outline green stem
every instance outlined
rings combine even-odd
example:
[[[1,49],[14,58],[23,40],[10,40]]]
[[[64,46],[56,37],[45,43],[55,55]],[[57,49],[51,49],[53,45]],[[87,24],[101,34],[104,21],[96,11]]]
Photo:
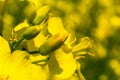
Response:
[[[76,71],[79,78],[79,80],[83,80],[81,78],[81,74],[79,70],[77,69]]]
[[[20,43],[21,42],[25,39],[21,37],[12,47],[11,50],[12,52],[17,48]]]
[[[36,54],[41,52],[38,50],[36,51],[28,52],[31,54]]]
[[[44,62],[48,61],[49,58],[44,59],[35,61],[32,62],[32,64],[36,64],[40,62]]]
[[[79,80],[86,80],[82,74],[80,70],[80,65],[78,61],[77,63],[77,70],[76,71],[79,78]]]

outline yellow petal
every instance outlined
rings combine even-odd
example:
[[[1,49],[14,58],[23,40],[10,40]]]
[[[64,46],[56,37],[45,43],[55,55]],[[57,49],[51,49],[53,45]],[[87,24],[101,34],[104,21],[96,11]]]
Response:
[[[62,20],[58,17],[50,17],[48,21],[48,31],[52,34],[54,35],[58,33],[66,33],[66,32],[63,25]]]
[[[73,59],[73,54],[71,53],[65,53],[60,49],[61,50],[57,50],[54,54],[52,54],[48,63],[49,68],[51,73],[56,77],[60,78],[61,79],[66,79],[73,75],[74,71],[75,73],[76,67],[76,63],[74,57]]]
[[[76,40],[76,38],[71,34],[70,33],[67,39],[66,38],[65,45],[70,49],[72,49],[72,45]]]
[[[0,66],[2,61],[3,63],[4,61],[5,60],[10,56],[11,51],[8,43],[5,39],[0,36]]]
[[[49,77],[48,65],[41,66],[39,65],[32,64],[32,68],[30,69],[32,69],[32,73],[30,74],[32,74],[32,78],[34,78],[31,80],[51,80],[47,78]]]
[[[7,73],[8,71],[9,79],[12,80],[31,80],[31,72],[32,74],[31,69],[31,63],[29,59],[29,54],[27,52],[19,50],[17,50],[13,52],[9,61],[9,65],[7,69],[6,67]]]
[[[21,23],[14,27],[14,30],[18,37],[22,36],[21,35],[26,29],[29,25],[26,20],[25,21]]]
[[[9,76],[7,75],[5,69],[6,71],[6,67],[4,66],[8,66],[7,63],[10,56],[10,51],[11,53],[10,48],[8,42],[3,38],[0,36],[0,80],[4,80]]]
[[[28,40],[27,43],[27,50],[31,52],[32,51],[40,50],[39,49],[39,48],[43,43],[46,39],[46,38],[43,34],[42,32],[40,33],[32,40]]]
[[[12,54],[10,60],[12,65],[14,65],[19,66],[17,67],[21,66],[24,66],[30,63],[29,58],[29,53],[25,52],[27,51],[15,50]],[[14,67],[15,67],[16,66],[14,66]]]
[[[24,28],[25,27],[29,26],[29,25],[26,20],[25,21],[21,23],[16,26],[15,25],[14,31],[16,32]]]

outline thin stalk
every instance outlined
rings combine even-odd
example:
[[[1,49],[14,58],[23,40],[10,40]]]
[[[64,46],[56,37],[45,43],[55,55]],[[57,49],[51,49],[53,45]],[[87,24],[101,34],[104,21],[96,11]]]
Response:
[[[81,72],[78,70],[76,70],[77,74],[79,78],[79,80],[84,80],[82,79],[81,78]]]
[[[28,52],[31,54],[36,54],[41,52],[38,50],[36,51]]]
[[[24,39],[25,38],[21,38],[12,46],[11,51],[13,52]]]
[[[40,62],[44,62],[48,61],[48,58],[44,59],[35,61],[32,62],[32,64],[36,64]]]
[[[77,64],[77,68],[76,72],[79,78],[79,80],[86,80],[84,76],[82,74],[80,70],[80,65],[78,61]]]

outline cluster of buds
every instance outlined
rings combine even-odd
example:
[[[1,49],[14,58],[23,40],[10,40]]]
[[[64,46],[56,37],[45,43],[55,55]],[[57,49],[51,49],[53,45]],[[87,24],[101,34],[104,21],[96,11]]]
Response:
[[[43,60],[34,61],[31,63],[35,64],[39,64],[39,62],[45,61],[49,68],[49,70],[54,77],[55,78],[66,79],[72,76],[77,73],[80,80],[85,80],[85,79],[81,73],[80,70],[80,63],[78,62],[78,58],[79,60],[83,54],[90,54],[89,51],[89,50],[91,47],[91,43],[89,38],[88,37],[84,37],[78,44],[75,44],[76,39],[74,36],[75,39],[70,39],[73,38],[73,35],[67,32],[64,27],[62,23],[62,20],[58,17],[54,17],[50,15],[49,16],[50,11],[50,7],[48,6],[44,6],[40,8],[39,8],[30,15],[32,16],[28,16],[26,20],[23,22],[14,27],[11,33],[10,41],[9,41],[12,53],[13,52],[15,52],[15,50],[24,50],[31,54],[29,55],[37,54],[43,56],[47,56],[47,59]],[[1,16],[0,17],[0,23],[2,23]],[[0,24],[0,31],[2,27],[2,24]],[[74,43],[75,45],[73,46]]]

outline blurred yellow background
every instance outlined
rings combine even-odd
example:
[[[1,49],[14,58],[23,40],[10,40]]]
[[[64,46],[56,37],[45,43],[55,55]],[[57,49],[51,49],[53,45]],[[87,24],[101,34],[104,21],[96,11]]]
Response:
[[[82,38],[83,36],[87,36],[93,40],[93,48],[92,52],[96,55],[92,57],[90,56],[86,56],[86,58],[80,60],[81,64],[82,72],[86,79],[87,80],[120,80],[120,0],[29,0],[33,2],[34,2],[37,7],[35,8],[38,8],[44,5],[49,5],[51,8],[52,15],[61,17],[66,30],[74,35],[78,40]],[[9,36],[10,31],[14,26],[23,21],[26,16],[26,14],[31,14],[32,10],[33,12],[34,10],[31,5],[28,4],[32,4],[27,2],[27,0],[22,0],[25,2],[22,2],[22,1],[16,4],[13,4],[19,0],[10,0],[10,1],[6,9],[7,12],[4,17],[5,17],[4,22],[6,23],[5,26],[3,33],[5,38],[7,38],[6,35]],[[30,10],[29,8],[26,8],[26,6],[30,6]],[[0,2],[1,5],[3,3],[1,2]],[[7,27],[10,26],[12,27]]]

